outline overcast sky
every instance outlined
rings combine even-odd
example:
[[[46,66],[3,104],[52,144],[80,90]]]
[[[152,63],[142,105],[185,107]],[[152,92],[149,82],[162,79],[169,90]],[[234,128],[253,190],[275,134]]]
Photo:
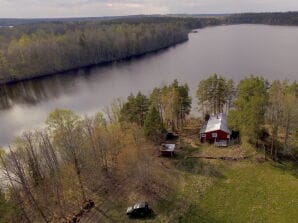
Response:
[[[243,12],[286,11],[298,11],[298,0],[0,0],[0,17],[4,18],[21,17],[33,18],[38,17],[89,17],[126,15],[139,14],[157,14],[180,13],[220,13]]]

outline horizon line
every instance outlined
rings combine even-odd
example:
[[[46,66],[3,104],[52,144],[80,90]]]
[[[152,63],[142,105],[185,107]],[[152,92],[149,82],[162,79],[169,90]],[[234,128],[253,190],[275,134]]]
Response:
[[[251,14],[270,13],[298,13],[298,10],[294,11],[290,11],[286,10],[287,11],[264,11],[256,12],[251,11],[243,12],[235,12],[215,13],[179,13],[153,14],[137,14],[117,15],[95,16],[81,16],[53,17],[0,17],[0,19],[10,19],[23,20],[27,19],[31,20],[38,19],[85,19],[106,18],[115,18],[139,16],[184,16],[182,15],[191,16],[206,16],[211,15],[209,16],[214,16],[219,15],[217,16],[224,15],[243,14],[248,14],[253,13]]]

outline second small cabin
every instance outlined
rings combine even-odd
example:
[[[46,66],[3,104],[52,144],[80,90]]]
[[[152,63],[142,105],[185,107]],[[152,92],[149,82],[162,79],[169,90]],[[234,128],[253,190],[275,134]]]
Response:
[[[168,156],[173,157],[175,154],[175,149],[176,145],[174,144],[172,144],[162,143],[159,150],[161,155],[164,156]]]

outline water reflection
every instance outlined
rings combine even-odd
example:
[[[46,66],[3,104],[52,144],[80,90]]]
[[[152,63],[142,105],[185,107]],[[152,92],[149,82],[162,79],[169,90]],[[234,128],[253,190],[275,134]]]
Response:
[[[10,84],[0,86],[0,110],[7,110],[12,108],[13,106],[18,105],[34,106],[41,102],[45,102],[52,99],[58,98],[62,94],[73,94],[76,90],[75,83],[79,77],[83,77],[89,73],[88,70],[81,70],[77,72],[66,73],[62,79],[61,76],[57,75],[51,77],[47,77],[26,81]]]
[[[81,115],[92,114],[109,105],[114,98],[120,97],[125,98],[132,92],[142,91],[147,95],[153,87],[173,81],[176,77],[180,81],[189,83],[194,108],[196,105],[195,94],[198,82],[212,73],[218,73],[237,82],[249,74],[256,74],[264,76],[267,80],[280,79],[298,80],[298,66],[297,62],[298,52],[298,27],[267,26],[257,25],[236,25],[207,28],[196,33],[190,34],[190,40],[167,50],[135,60],[111,64],[103,67],[96,67],[60,75],[27,81],[0,87],[0,146],[6,144],[15,136],[19,135],[22,130],[42,126],[49,112],[57,108],[63,108],[70,109]]]

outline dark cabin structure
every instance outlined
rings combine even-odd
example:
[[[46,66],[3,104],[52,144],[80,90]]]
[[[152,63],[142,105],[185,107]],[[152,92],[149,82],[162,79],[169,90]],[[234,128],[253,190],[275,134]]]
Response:
[[[227,146],[230,140],[232,131],[228,128],[227,122],[227,118],[225,114],[221,113],[219,114],[210,116],[208,120],[206,120],[202,127],[200,131],[200,141],[203,143],[207,142],[212,143],[213,143],[218,146]]]

